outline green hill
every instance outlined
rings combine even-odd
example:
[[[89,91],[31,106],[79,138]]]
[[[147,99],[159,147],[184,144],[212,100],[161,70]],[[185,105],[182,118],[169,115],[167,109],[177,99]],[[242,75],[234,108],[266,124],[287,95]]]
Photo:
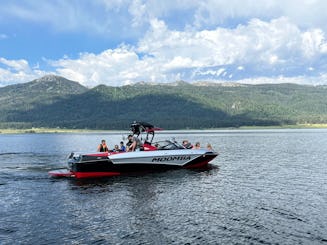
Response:
[[[32,81],[27,83],[7,86],[0,89],[0,128],[7,127],[29,127],[40,124],[36,123],[25,122],[23,118],[19,118],[16,122],[11,119],[13,118],[19,117],[19,114],[29,113],[40,107],[50,105],[74,95],[85,93],[88,89],[78,83],[66,79],[62,77],[49,75]],[[38,111],[37,113],[42,113],[42,111]]]
[[[168,129],[195,128],[205,128],[274,125],[305,123],[327,123],[327,86],[309,86],[290,84],[270,84],[258,85],[218,84],[203,83],[193,84],[182,82],[163,85],[136,84],[131,86],[111,87],[101,85],[91,89],[86,88],[77,83],[55,76],[48,76],[28,83],[0,88],[0,127],[51,127],[101,129],[127,129],[130,123],[135,120],[148,121],[158,126]]]

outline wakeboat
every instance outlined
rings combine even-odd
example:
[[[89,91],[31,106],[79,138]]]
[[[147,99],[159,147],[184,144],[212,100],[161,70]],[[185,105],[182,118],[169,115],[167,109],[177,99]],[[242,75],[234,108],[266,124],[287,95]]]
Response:
[[[162,170],[180,168],[200,168],[205,166],[219,154],[215,151],[204,149],[188,149],[175,141],[174,139],[155,142],[153,140],[156,131],[161,130],[148,123],[142,122],[135,122],[131,124],[131,129],[133,136],[141,140],[141,147],[131,152],[107,152],[85,153],[71,153],[68,158],[68,168],[59,170],[50,171],[49,175],[53,177],[93,178],[115,176],[137,172]],[[142,137],[146,135],[144,139]]]

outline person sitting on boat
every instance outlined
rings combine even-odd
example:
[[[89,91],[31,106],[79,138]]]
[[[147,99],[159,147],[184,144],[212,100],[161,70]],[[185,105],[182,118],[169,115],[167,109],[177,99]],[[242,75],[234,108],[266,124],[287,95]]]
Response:
[[[131,143],[128,148],[128,151],[135,151],[140,149],[142,144],[140,139],[139,138],[135,136],[129,135],[128,138],[129,142],[131,142]]]
[[[115,145],[113,151],[114,152],[120,152],[121,151],[118,145]]]
[[[103,139],[99,145],[97,149],[98,152],[108,152],[109,150],[106,144],[106,141]]]
[[[128,142],[126,144],[126,150],[128,151],[130,147],[133,142],[132,140],[133,136],[132,135],[128,135]]]
[[[207,150],[212,151],[213,151],[212,145],[209,143],[207,145]]]
[[[182,145],[187,149],[192,149],[193,147],[193,145],[187,140],[183,140]]]
[[[126,150],[126,148],[123,141],[121,141],[120,144],[120,151],[125,152]]]
[[[196,142],[195,147],[194,145],[193,149],[200,149],[201,148],[200,143],[201,142]]]

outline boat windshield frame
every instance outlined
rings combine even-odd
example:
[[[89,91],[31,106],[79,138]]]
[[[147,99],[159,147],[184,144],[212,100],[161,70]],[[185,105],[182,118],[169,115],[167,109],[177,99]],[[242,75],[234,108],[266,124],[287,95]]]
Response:
[[[170,150],[185,149],[185,147],[184,147],[180,144],[175,141],[169,140],[161,140],[163,141],[158,141],[152,144],[158,149],[156,150]]]

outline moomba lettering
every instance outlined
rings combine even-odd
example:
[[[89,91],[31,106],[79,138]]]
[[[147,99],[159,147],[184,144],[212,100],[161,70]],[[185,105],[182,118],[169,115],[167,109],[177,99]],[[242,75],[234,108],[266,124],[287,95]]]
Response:
[[[170,156],[166,157],[156,157],[152,159],[152,162],[163,162],[178,161],[182,161],[191,160],[191,157],[189,156]]]

